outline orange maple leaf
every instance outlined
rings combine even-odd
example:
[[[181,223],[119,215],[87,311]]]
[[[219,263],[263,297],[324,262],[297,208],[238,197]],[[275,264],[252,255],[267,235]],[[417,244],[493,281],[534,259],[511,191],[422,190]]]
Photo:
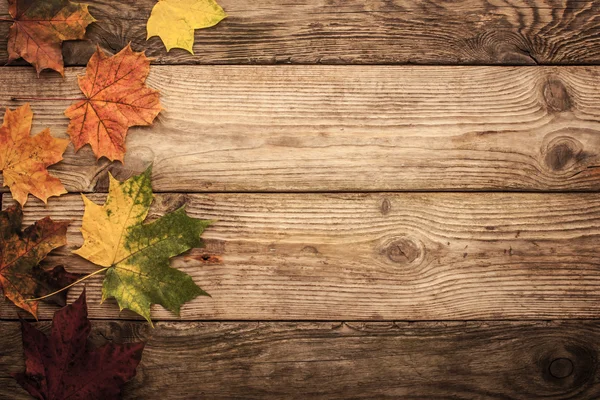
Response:
[[[38,75],[42,70],[50,68],[64,75],[64,67],[62,53],[62,41],[83,39],[88,25],[96,20],[88,13],[88,5],[73,3],[68,0],[8,0],[10,14],[14,20],[14,24],[10,28],[8,44],[9,62],[20,58],[24,59],[35,67]]]
[[[147,87],[145,82],[150,70],[150,61],[143,52],[135,54],[129,45],[116,55],[111,57],[106,55],[99,47],[87,65],[86,75],[79,77],[79,86],[87,99],[75,103],[64,112],[71,120],[67,131],[77,151],[86,144],[90,144],[97,158],[105,157],[111,160],[118,160],[122,162],[125,154],[125,138],[129,127],[150,125],[162,110],[158,91]]]
[[[34,137],[30,137],[33,115],[30,106],[27,104],[14,111],[7,109],[4,118],[4,122],[0,130],[0,170],[3,174],[4,185],[10,188],[13,198],[23,206],[26,202],[29,193],[45,202],[52,196],[58,196],[67,192],[59,180],[48,173],[47,167],[62,160],[62,156],[68,145],[69,141],[52,137],[48,128]]]

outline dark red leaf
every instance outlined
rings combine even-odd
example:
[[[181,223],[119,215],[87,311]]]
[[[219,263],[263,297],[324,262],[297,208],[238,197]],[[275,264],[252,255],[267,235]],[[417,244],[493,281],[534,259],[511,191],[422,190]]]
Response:
[[[38,284],[34,291],[34,295],[36,298],[45,296],[51,293],[53,293],[65,287],[86,276],[87,275],[71,273],[65,270],[63,266],[58,266],[49,271],[45,270],[39,266],[32,269],[32,274],[33,278]],[[66,290],[58,293],[42,301],[58,304],[57,305],[62,307],[66,306],[67,292]]]
[[[26,372],[13,375],[17,382],[33,396],[42,400],[60,400],[64,399],[77,400],[103,400],[118,399],[123,384],[135,376],[136,368],[141,359],[144,343],[116,345],[110,343],[96,349],[89,349],[87,342],[91,327],[87,314],[87,306],[84,292],[76,302],[56,312],[53,319],[51,333],[48,337],[26,321],[22,321],[23,344],[26,363]]]

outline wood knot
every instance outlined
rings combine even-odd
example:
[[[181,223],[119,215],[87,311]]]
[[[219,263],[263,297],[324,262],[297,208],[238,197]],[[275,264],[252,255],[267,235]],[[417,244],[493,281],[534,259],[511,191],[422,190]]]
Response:
[[[574,389],[583,387],[593,381],[596,374],[597,355],[592,344],[576,340],[568,340],[567,343],[547,343],[550,347],[548,352],[540,358],[540,365],[543,378],[546,382],[558,385],[564,388],[570,387]]]
[[[306,246],[302,248],[301,252],[306,253],[315,254],[319,254],[319,252],[317,248],[313,246]]]
[[[486,54],[490,62],[503,64],[528,65],[537,65],[538,61],[534,50],[529,48],[530,44],[519,33],[509,30],[494,28],[495,29],[485,30],[473,38],[469,40],[471,46]]]
[[[409,264],[420,258],[422,254],[421,246],[412,240],[405,238],[397,239],[385,245],[382,252],[386,255],[389,260],[396,263]]]
[[[564,171],[572,168],[585,157],[583,150],[583,144],[573,137],[561,136],[553,139],[547,144],[543,150],[545,163],[548,168],[553,171]]]
[[[196,254],[193,253],[186,257],[186,261],[188,259],[192,259],[197,261],[203,264],[222,264],[223,262],[222,257],[219,255],[206,253]]]
[[[574,367],[573,363],[570,359],[561,357],[555,359],[551,362],[549,367],[549,371],[552,377],[559,379],[563,379],[569,377],[574,372]]]
[[[543,96],[549,111],[556,112],[562,112],[569,111],[572,107],[572,101],[567,89],[561,81],[555,78],[550,78],[545,83],[543,87]]]
[[[188,200],[188,196],[186,194],[178,193],[166,193],[155,197],[155,202],[152,210],[160,210],[161,213],[169,213],[177,210],[187,204]]]
[[[386,198],[384,198],[381,203],[380,208],[381,214],[384,215],[388,215],[391,210],[392,206],[390,200]]]
[[[98,192],[106,192],[109,188],[109,178],[108,173],[118,180],[123,181],[142,173],[152,164],[153,156],[145,156],[146,158],[130,155],[129,153],[134,153],[137,149],[132,152],[131,148],[125,158],[125,164],[118,162],[109,162],[105,159],[97,166],[97,170],[95,173],[95,177],[91,180],[94,187],[93,191]],[[142,150],[139,155],[147,154]],[[143,161],[147,158],[149,161]],[[91,149],[87,149],[87,151],[91,151]]]
[[[213,241],[209,240],[208,243],[202,243],[202,248],[198,248],[194,249],[187,253],[183,256],[183,260],[187,262],[193,262],[202,264],[206,265],[219,264],[223,264],[222,252],[218,251],[213,245]]]

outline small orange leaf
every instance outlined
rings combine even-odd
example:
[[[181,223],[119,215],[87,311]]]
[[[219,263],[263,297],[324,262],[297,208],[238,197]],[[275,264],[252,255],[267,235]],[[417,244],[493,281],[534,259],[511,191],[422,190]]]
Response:
[[[96,20],[88,13],[88,5],[73,3],[68,0],[8,0],[10,14],[14,20],[14,24],[10,28],[8,44],[9,62],[20,58],[24,59],[35,67],[38,74],[43,70],[48,68],[64,74],[64,67],[62,53],[62,42],[68,40],[83,39],[88,25]]]
[[[85,75],[79,77],[79,86],[87,99],[75,103],[64,112],[71,121],[67,130],[77,151],[86,144],[90,144],[97,158],[105,157],[111,160],[123,161],[125,153],[125,138],[129,127],[150,125],[162,110],[158,91],[149,88],[144,84],[150,70],[150,61],[143,52],[134,53],[129,45],[115,56],[110,57],[99,48],[89,61]]]
[[[62,160],[62,156],[68,145],[69,140],[53,138],[48,128],[32,138],[30,135],[33,116],[30,106],[27,104],[14,111],[7,109],[4,118],[4,122],[0,130],[0,170],[3,174],[4,185],[10,188],[13,198],[22,205],[26,203],[28,194],[31,194],[45,202],[52,196],[58,196],[67,192],[59,180],[48,173],[47,167]]]

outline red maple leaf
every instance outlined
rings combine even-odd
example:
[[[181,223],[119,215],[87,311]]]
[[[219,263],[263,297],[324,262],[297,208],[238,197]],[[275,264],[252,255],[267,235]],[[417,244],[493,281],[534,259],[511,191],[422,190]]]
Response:
[[[26,372],[13,375],[17,382],[35,398],[43,400],[60,400],[64,399],[77,400],[103,400],[118,399],[123,384],[134,377],[137,366],[140,362],[145,343],[137,343],[118,345],[110,343],[96,349],[90,349],[86,346],[91,327],[87,314],[85,290],[77,301],[54,314],[50,338],[24,320],[21,321],[26,368]]]

